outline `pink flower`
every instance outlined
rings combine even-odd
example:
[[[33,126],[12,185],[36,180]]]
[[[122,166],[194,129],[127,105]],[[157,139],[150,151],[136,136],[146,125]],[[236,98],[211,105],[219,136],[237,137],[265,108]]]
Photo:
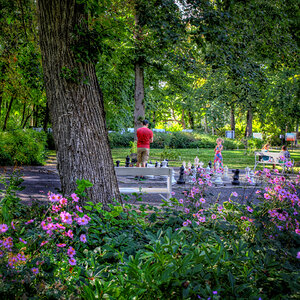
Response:
[[[172,194],[174,197],[175,193],[176,192],[171,192],[171,196]]]
[[[72,195],[71,193],[71,197],[73,201],[74,202],[78,202],[79,198],[74,192]]]
[[[232,194],[235,198],[236,197],[238,196],[237,192],[233,192]]]
[[[67,200],[66,198],[61,198],[63,199],[59,199],[61,200],[59,201],[62,206],[66,206],[68,201]]]
[[[211,217],[212,219],[216,219],[217,218],[215,214],[212,214]]]
[[[202,203],[205,203],[207,201],[203,198],[201,198],[198,200]]]
[[[300,234],[300,230],[298,229],[296,229],[295,231],[299,236]]]
[[[13,221],[11,221],[11,227],[15,230],[16,229],[14,225]]]
[[[76,206],[77,211],[82,212],[83,212],[82,209],[83,208],[77,205]]]
[[[80,241],[84,243],[88,242],[87,241],[86,235],[85,234],[81,234],[80,237]]]
[[[62,208],[61,207],[57,205],[53,205],[55,206],[52,206],[52,210],[55,212],[60,212],[58,211]]]
[[[264,198],[268,200],[269,199],[271,199],[271,197],[268,193],[264,193]]]
[[[27,241],[26,241],[21,238],[19,238],[19,241],[25,244],[27,244]]]
[[[48,243],[48,241],[44,241],[39,245],[42,246]]]
[[[39,269],[35,267],[34,266],[31,270],[34,274],[38,274],[39,273]]]
[[[8,230],[8,226],[5,224],[0,224],[0,232],[4,233]]]
[[[49,194],[48,195],[48,199],[52,202],[58,202],[59,200],[59,195],[53,194],[55,193],[51,193]]]
[[[67,230],[69,231],[65,234],[72,239],[73,239],[73,235],[74,237],[72,230]]]
[[[72,216],[67,212],[64,211],[60,213],[60,216],[63,223],[72,224]]]
[[[259,194],[262,192],[259,190],[258,190],[254,193]]]
[[[253,212],[253,209],[249,206],[247,206],[247,210],[251,213]]]
[[[191,211],[187,208],[184,209],[185,213],[187,213],[187,214]]]
[[[241,219],[242,220],[246,220],[248,218],[246,216],[242,216]]]
[[[76,253],[75,249],[74,248],[70,246],[67,251],[67,253],[69,257],[73,257]]]
[[[26,222],[25,221],[25,225],[26,225],[30,224],[34,222],[34,219],[32,219],[30,220]]]
[[[199,220],[201,222],[205,222],[206,221],[205,217],[199,217],[198,221]]]
[[[182,225],[186,227],[187,226],[190,224],[186,221],[184,221]]]
[[[184,202],[184,200],[183,199],[179,199],[179,203],[183,204]]]
[[[69,261],[70,265],[74,266],[75,264],[76,266],[76,258],[75,260],[72,256],[68,261]]]
[[[297,252],[297,254],[296,258],[299,259],[300,259],[300,252]]]
[[[79,218],[81,217],[77,218],[76,220],[79,225],[87,225],[88,224],[88,220],[83,217],[84,218]]]
[[[56,246],[61,248],[66,246],[66,244],[64,243],[58,243],[60,244],[56,244]]]

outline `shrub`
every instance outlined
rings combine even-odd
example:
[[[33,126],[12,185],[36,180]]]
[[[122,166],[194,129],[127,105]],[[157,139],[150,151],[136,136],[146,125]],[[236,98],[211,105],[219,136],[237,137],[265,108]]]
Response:
[[[249,139],[248,142],[248,146],[251,150],[262,149],[263,146],[265,142],[263,140],[252,138],[254,139]]]
[[[134,133],[127,132],[122,134],[118,132],[112,132],[110,133],[109,134],[109,139],[110,147],[113,148],[130,147],[130,142],[133,142],[134,140]]]
[[[43,132],[37,132],[33,130],[16,130],[14,131],[4,132],[0,132],[0,165],[41,165],[44,161],[45,156],[46,134]]]

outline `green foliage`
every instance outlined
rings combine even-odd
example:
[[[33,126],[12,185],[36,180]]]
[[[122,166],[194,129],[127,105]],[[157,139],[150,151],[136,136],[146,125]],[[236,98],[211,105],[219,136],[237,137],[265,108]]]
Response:
[[[109,133],[109,140],[110,146],[111,148],[126,147],[130,147],[130,143],[133,142],[134,138],[134,133],[127,132],[122,134],[118,132],[113,132]]]
[[[0,184],[3,184],[3,190],[0,190],[0,223],[10,223],[13,219],[21,217],[24,211],[23,205],[20,205],[20,199],[16,196],[16,192],[21,191],[25,188],[19,185],[24,181],[21,177],[20,171],[16,170],[7,178],[4,176],[0,176]]]
[[[50,298],[68,298],[97,299],[101,298],[118,299],[195,299],[199,298],[226,299],[299,299],[300,282],[299,271],[300,242],[299,233],[299,206],[290,205],[297,195],[293,184],[282,177],[272,177],[268,172],[260,174],[268,187],[268,198],[265,192],[257,192],[263,201],[256,205],[249,203],[242,205],[234,202],[240,195],[233,193],[223,205],[218,204],[203,209],[202,204],[205,200],[205,187],[210,178],[200,170],[197,174],[198,178],[193,187],[193,197],[188,193],[181,199],[171,199],[172,207],[166,202],[165,209],[144,205],[136,206],[114,202],[105,209],[102,203],[86,202],[82,208],[78,207],[79,194],[83,195],[85,188],[90,186],[89,182],[84,180],[78,181],[77,193],[65,198],[60,195],[48,195],[52,202],[49,207],[28,208],[22,215],[12,216],[13,222],[1,224],[0,269],[3,276],[0,282],[0,296],[5,299],[13,297]],[[291,193],[283,200],[279,199],[279,188]],[[69,223],[61,216],[69,212],[73,220]],[[18,185],[18,177],[10,181],[13,190]],[[78,218],[86,220],[85,225],[78,225]],[[75,264],[69,265],[72,258],[76,258]],[[13,242],[9,248],[7,242],[10,238]],[[72,257],[69,253],[70,249],[76,252]],[[86,241],[82,240],[82,235],[86,236]]]
[[[37,132],[33,130],[14,130],[16,131],[0,132],[0,165],[39,165],[43,164],[45,156],[46,134],[43,132]]]
[[[176,149],[195,148],[214,148],[216,145],[216,140],[217,136],[205,135],[205,134],[182,132],[174,132],[170,133],[168,132],[164,133],[154,132],[154,136],[153,143],[151,143],[151,149],[163,149],[167,147]],[[109,134],[110,146],[112,148],[131,147],[134,137],[134,133],[124,133],[124,134],[113,132]],[[228,150],[229,149],[244,149],[244,144],[236,140],[224,138],[224,148]]]
[[[248,139],[247,141],[248,145],[248,149],[249,148],[252,150],[262,149],[263,146],[265,142],[263,140],[252,138],[254,139]],[[272,145],[274,145],[273,143]]]

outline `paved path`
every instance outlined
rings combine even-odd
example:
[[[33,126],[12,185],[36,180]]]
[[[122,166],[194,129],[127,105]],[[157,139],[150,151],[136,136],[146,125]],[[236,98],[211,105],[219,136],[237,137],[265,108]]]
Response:
[[[60,188],[60,183],[58,173],[57,173],[55,161],[53,161],[45,166],[27,166],[19,168],[19,170],[24,180],[22,185],[26,188],[16,194],[25,202],[30,203],[32,199],[37,199],[43,201],[47,201],[47,191],[59,192]],[[240,178],[241,184],[240,186],[233,186],[231,183],[232,179],[226,180],[222,186],[213,185],[212,187],[208,188],[206,196],[207,203],[215,203],[218,198],[219,202],[227,201],[233,191],[238,193],[238,201],[242,203],[246,203],[246,201],[257,201],[255,192],[257,188],[246,184],[245,171],[241,170]],[[132,177],[122,177],[124,176],[118,178],[119,186],[134,186],[138,185],[150,187],[155,187],[166,186],[166,179],[161,178],[152,179],[148,179],[142,182],[138,182]],[[143,204],[159,205],[162,203],[160,195],[156,194],[144,194],[141,201],[137,203]],[[180,185],[175,184],[171,187],[175,193],[174,197],[178,199],[183,198],[183,191],[189,191],[191,187],[191,184]],[[8,174],[13,171],[13,167],[0,167],[0,174]],[[175,179],[177,179],[179,175],[179,168],[174,168]],[[232,173],[229,169],[229,176],[232,177]],[[130,202],[135,202],[132,197]]]

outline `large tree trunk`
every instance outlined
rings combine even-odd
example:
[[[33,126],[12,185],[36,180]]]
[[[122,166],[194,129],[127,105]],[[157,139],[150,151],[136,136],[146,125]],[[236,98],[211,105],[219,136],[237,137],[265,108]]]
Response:
[[[63,194],[71,194],[75,189],[77,179],[85,179],[93,183],[93,187],[88,189],[87,194],[91,201],[96,202],[108,203],[114,198],[120,199],[118,187],[108,140],[102,94],[97,81],[94,64],[80,60],[79,56],[75,56],[77,42],[80,38],[85,38],[85,34],[78,35],[77,30],[86,30],[86,15],[84,11],[84,5],[75,0],[37,0],[40,32],[40,43],[42,58],[46,92],[52,122],[54,139],[56,144],[58,167]]]
[[[247,122],[246,126],[245,135],[246,138],[250,138],[252,135],[252,127],[253,117],[252,108],[249,108],[247,112]]]

